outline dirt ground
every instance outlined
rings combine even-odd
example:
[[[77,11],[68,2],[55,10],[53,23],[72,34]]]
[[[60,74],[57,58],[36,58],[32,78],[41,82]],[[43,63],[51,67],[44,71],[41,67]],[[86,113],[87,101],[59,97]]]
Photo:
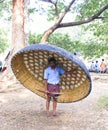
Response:
[[[97,103],[100,97],[107,95],[108,97],[108,74],[97,74],[91,73],[92,83],[92,90],[89,96],[82,100],[77,102],[64,104],[60,103],[58,104],[57,111],[58,116],[54,117],[52,117],[52,116],[48,118],[46,117],[45,108],[45,100],[42,98],[36,95],[22,86],[20,83],[16,82],[15,83],[11,82],[3,82],[0,80],[0,109],[0,130],[108,130],[108,107],[101,109],[97,108]],[[52,110],[52,105],[51,107],[51,112]]]

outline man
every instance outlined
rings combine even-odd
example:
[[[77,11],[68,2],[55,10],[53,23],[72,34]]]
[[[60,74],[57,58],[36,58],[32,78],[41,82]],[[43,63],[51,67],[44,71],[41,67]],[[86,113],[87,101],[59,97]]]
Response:
[[[105,72],[106,66],[106,62],[105,64],[104,60],[103,58],[100,66],[100,72],[103,73]]]
[[[96,61],[95,65],[95,69],[96,73],[99,73],[100,69],[100,66],[98,61]]]
[[[93,61],[92,62],[90,68],[90,72],[94,72],[95,70],[95,65]]]
[[[59,87],[60,81],[60,75],[62,75],[68,72],[71,72],[73,69],[71,71],[67,71],[67,72],[62,69],[62,68],[57,66],[56,63],[56,59],[53,57],[52,57],[48,60],[49,66],[49,67],[45,69],[44,75],[45,83],[45,90],[47,94],[46,109],[47,115],[49,118],[49,111],[51,96],[53,99],[53,116],[56,116],[56,112],[57,102],[58,95],[56,94],[51,94],[54,93],[59,93],[60,91],[60,85]]]

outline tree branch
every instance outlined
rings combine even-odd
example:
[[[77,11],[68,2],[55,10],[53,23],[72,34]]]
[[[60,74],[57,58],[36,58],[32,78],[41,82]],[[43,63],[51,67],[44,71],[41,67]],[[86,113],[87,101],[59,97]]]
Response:
[[[57,23],[60,24],[64,17],[67,13],[72,5],[76,0],[72,0],[65,10],[62,14]]]
[[[41,40],[41,43],[46,43],[46,41],[51,34],[58,28],[62,20],[66,14],[69,10],[72,5],[76,0],[72,0],[68,6],[62,14],[61,16],[52,27],[47,30],[44,34]]]
[[[102,18],[103,17],[99,17],[107,8],[108,10],[108,4],[101,9],[100,10],[100,11],[92,16],[86,20],[79,21],[75,22],[63,23],[62,23],[57,27],[59,28],[64,27],[75,26],[85,24],[90,22],[96,19]]]
[[[95,19],[103,19],[108,18],[108,17],[99,17],[97,18]]]
[[[57,2],[58,1],[54,2],[50,2],[54,5],[55,9],[55,23],[56,23],[59,17],[58,9]]]
[[[98,11],[99,12],[95,14],[89,18],[85,20],[73,22],[65,23],[61,23],[61,22],[66,14],[69,10],[72,5],[75,1],[76,0],[72,0],[68,7],[67,7],[61,16],[56,23],[45,32],[41,40],[42,43],[46,43],[46,41],[51,34],[58,28],[74,26],[85,24],[90,22],[96,19],[102,18],[100,17],[99,17],[107,8],[108,10],[108,4]]]

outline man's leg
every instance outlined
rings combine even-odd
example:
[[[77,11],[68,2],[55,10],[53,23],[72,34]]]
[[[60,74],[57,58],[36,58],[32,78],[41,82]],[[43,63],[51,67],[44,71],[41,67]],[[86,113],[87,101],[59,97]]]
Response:
[[[57,99],[55,98],[53,98],[53,114],[55,117],[56,113],[57,103]]]
[[[49,110],[51,97],[47,96],[46,105],[46,110],[47,114],[49,114]]]

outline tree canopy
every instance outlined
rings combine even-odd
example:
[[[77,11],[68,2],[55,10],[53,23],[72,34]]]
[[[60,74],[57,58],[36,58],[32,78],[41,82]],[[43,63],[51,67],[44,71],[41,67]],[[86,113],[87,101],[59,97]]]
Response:
[[[83,53],[84,55],[89,56],[95,55],[98,56],[103,55],[104,53],[108,54],[107,48],[108,48],[107,38],[108,26],[107,28],[108,14],[108,5],[107,0],[101,0],[103,1],[97,0],[80,0],[82,1],[76,0],[34,0],[34,3],[37,3],[32,5],[32,7],[29,7],[29,13],[38,13],[42,15],[46,15],[49,22],[50,21],[52,20],[54,24],[48,29],[46,30],[42,36],[39,36],[40,39],[41,37],[41,42],[51,42],[51,40],[55,43],[56,41],[56,45],[59,46],[59,39],[55,38],[58,40],[53,41],[52,39],[52,33],[56,30],[61,28],[68,27],[78,26],[81,30],[80,37],[75,41],[67,42],[66,41],[67,45],[64,45],[65,49],[72,49],[69,51],[74,51],[73,49],[83,44],[83,49],[85,46],[85,50]],[[9,19],[12,14],[11,10],[12,8],[12,1],[10,0],[0,0],[0,17],[5,18],[3,14],[6,12],[7,12],[8,20],[7,18],[8,22],[10,19]],[[67,35],[62,35],[65,39],[70,41],[69,37]],[[68,13],[70,17],[70,20],[65,20],[65,18]],[[33,36],[30,36],[32,37],[32,38],[28,40],[32,40]],[[56,34],[54,34],[53,37],[55,37]],[[61,33],[58,37],[60,37]],[[80,50],[81,51],[82,51],[81,47]],[[80,51],[78,50],[77,50],[75,51]],[[62,42],[61,45],[62,47]],[[92,52],[93,49],[93,54]],[[7,9],[8,7],[8,11]]]

